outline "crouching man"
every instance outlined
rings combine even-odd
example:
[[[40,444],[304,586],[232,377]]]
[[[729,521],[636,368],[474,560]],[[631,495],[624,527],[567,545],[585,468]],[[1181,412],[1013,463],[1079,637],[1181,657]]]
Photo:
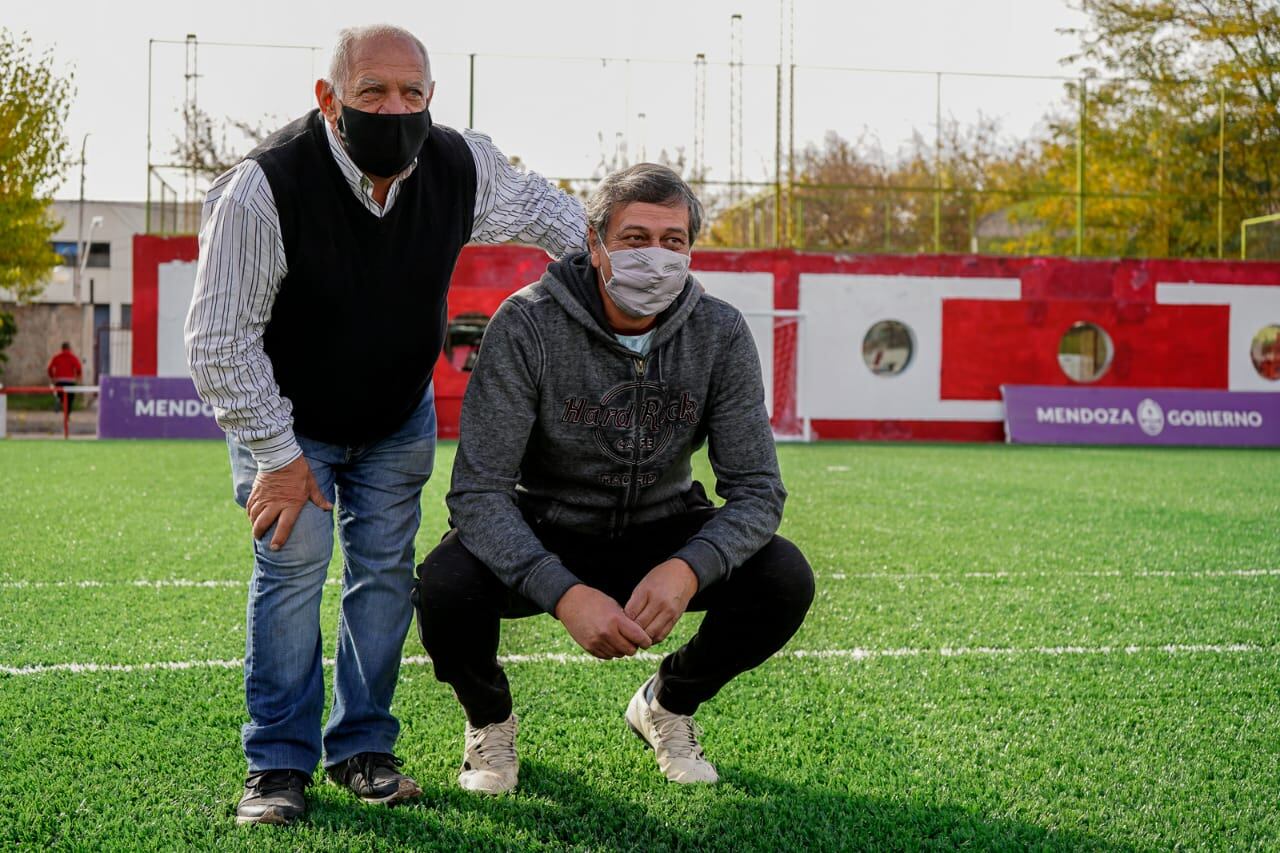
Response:
[[[691,715],[734,677],[763,663],[787,642],[800,626],[813,597],[813,573],[796,545],[776,535],[786,493],[780,478],[755,346],[740,311],[707,294],[689,272],[689,252],[701,226],[702,208],[688,186],[670,168],[642,163],[606,177],[587,204],[589,250],[550,265],[541,280],[508,297],[489,323],[462,408],[459,444],[448,503],[454,528],[419,567],[415,597],[421,637],[438,679],[452,686],[467,716],[460,786],[466,789],[500,794],[517,784],[516,719],[506,676],[497,659],[500,620],[547,612],[556,617],[582,649],[603,660],[628,656],[662,642],[687,610],[707,612],[699,630],[639,687],[625,711],[626,722],[654,750],[660,770],[675,783],[716,782],[718,773],[701,749]],[[715,508],[691,474],[691,455],[706,442],[723,506]]]

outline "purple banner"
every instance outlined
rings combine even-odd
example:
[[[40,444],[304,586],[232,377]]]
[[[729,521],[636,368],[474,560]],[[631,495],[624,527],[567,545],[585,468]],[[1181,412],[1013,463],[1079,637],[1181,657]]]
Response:
[[[1004,400],[1006,440],[1010,443],[1280,447],[1280,393],[1263,393],[1176,389],[1103,388],[1001,385]]]
[[[100,381],[98,438],[222,438],[224,433],[216,424],[212,407],[199,399],[192,381],[188,378],[103,376]]]

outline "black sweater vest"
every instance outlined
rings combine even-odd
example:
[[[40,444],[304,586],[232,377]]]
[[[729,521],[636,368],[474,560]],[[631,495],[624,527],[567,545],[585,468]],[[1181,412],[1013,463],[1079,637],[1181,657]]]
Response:
[[[472,232],[476,186],[475,162],[461,134],[436,124],[419,154],[417,169],[402,183],[394,206],[382,219],[375,216],[356,198],[333,157],[318,109],[275,132],[247,156],[262,167],[278,210],[287,266],[263,339],[282,395],[292,401],[295,433],[342,446],[366,444],[393,433],[421,401],[441,348],[446,326],[446,296],[455,261]]]

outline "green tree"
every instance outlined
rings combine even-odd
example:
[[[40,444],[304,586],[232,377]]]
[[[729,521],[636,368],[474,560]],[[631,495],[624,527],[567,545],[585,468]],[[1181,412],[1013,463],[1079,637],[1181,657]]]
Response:
[[[61,261],[48,242],[60,224],[50,216],[51,193],[64,164],[67,142],[63,130],[73,92],[72,75],[60,76],[55,70],[51,53],[34,54],[29,36],[16,36],[0,27],[0,286],[15,294],[19,302],[37,297],[51,269]]]
[[[931,129],[896,152],[884,152],[872,136],[850,141],[834,132],[797,152],[792,216],[795,241],[803,247],[841,251],[951,252],[972,250],[1016,254],[1076,254],[1080,210],[1084,211],[1081,248],[1085,255],[1200,257],[1236,254],[1240,219],[1280,210],[1280,4],[1274,0],[1080,0],[1088,24],[1075,31],[1081,48],[1063,62],[1081,68],[1081,80],[1066,85],[1062,104],[1046,116],[1033,139],[1002,140],[996,124],[984,118],[965,128],[944,119],[939,146]],[[768,245],[774,196],[767,191],[723,212],[713,225],[712,234],[727,245]]]
[[[5,351],[11,344],[16,335],[17,330],[15,318],[12,313],[0,309],[0,377],[2,377],[8,360],[8,356]]]
[[[1082,128],[1085,142],[1085,253],[1148,256],[1209,256],[1217,254],[1219,230],[1218,172],[1220,143],[1223,151],[1222,236],[1226,255],[1238,249],[1237,227],[1241,218],[1280,209],[1280,7],[1272,0],[1084,0],[1078,8],[1088,15],[1088,25],[1075,31],[1081,50],[1063,61],[1084,66],[1084,82],[1067,86],[1067,108],[1050,122],[1047,137],[1040,142],[1037,189],[1061,193],[1020,209],[1024,221],[1041,223],[1036,250],[1074,252],[1077,136]]]
[[[945,252],[1013,250],[1001,237],[982,236],[985,222],[1026,197],[1021,188],[1030,172],[1031,148],[1025,143],[1002,138],[998,121],[982,116],[974,125],[964,126],[953,119],[944,120],[940,139],[926,139],[918,131],[904,148],[889,155],[869,134],[851,141],[830,130],[821,146],[809,144],[797,153],[796,184],[792,192],[793,228],[797,244],[806,249],[901,252],[933,252],[936,246]],[[728,232],[737,221],[724,217],[716,223],[719,232]],[[742,240],[740,227],[727,236]],[[772,201],[770,193],[757,207]]]

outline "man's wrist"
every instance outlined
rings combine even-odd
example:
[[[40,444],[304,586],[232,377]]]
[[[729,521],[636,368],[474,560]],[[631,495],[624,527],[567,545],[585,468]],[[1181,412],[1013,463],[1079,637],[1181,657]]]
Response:
[[[554,607],[552,614],[557,620],[563,621],[561,611],[561,606],[571,602],[568,601],[571,592],[579,587],[585,587],[585,584],[578,582],[568,587],[560,596]]]
[[[255,439],[244,442],[250,451],[258,468],[258,473],[270,473],[283,469],[304,454],[294,435],[291,431],[284,434],[263,439]]]
[[[689,566],[696,578],[699,590],[704,589],[723,577],[726,573],[723,559],[716,548],[707,541],[695,538],[687,543],[672,556]]]
[[[691,565],[684,559],[680,557],[674,557],[669,560],[673,565],[679,569],[685,583],[686,592],[690,598],[699,590],[699,581],[696,573]]]

